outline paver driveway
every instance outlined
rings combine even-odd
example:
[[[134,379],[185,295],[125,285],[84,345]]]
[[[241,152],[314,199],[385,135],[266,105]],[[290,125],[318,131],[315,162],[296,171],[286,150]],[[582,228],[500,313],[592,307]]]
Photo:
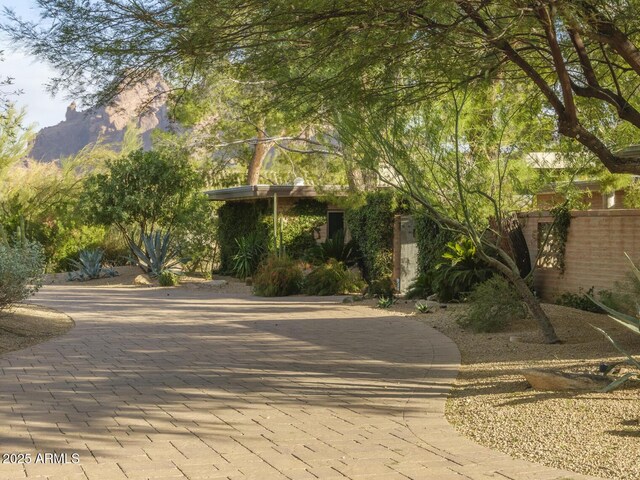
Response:
[[[110,479],[216,478],[295,479],[372,478],[389,479],[509,479],[585,478],[506,457],[459,437],[443,418],[444,400],[458,365],[458,350],[446,337],[414,320],[364,308],[301,298],[278,300],[219,296],[204,290],[67,287],[46,287],[35,300],[68,313],[78,324],[67,336],[0,358],[0,442],[2,453],[30,453],[34,462],[37,452],[79,453],[81,464],[0,465],[0,478]]]

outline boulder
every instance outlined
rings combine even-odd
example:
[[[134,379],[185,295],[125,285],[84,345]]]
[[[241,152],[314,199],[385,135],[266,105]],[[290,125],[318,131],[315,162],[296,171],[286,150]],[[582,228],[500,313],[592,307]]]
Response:
[[[524,376],[533,389],[541,391],[598,391],[605,387],[611,383],[611,379],[601,376],[589,374],[578,374],[547,370],[535,369],[528,369],[521,371]]]
[[[155,284],[154,283],[149,276],[149,275],[145,274],[141,274],[137,276],[133,279],[133,284],[137,286],[152,286]]]

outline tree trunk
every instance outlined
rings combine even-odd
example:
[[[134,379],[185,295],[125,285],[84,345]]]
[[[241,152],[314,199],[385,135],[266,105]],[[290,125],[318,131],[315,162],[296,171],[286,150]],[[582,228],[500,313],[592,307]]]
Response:
[[[247,185],[257,185],[259,182],[260,175],[263,162],[273,143],[268,141],[263,141],[266,137],[263,128],[257,128],[257,142],[255,146],[254,152],[248,168],[247,181]]]
[[[541,307],[539,301],[531,291],[524,279],[522,279],[519,275],[514,275],[508,279],[510,280],[525,303],[534,319],[536,320],[544,336],[547,343],[552,344],[561,343],[547,315]]]

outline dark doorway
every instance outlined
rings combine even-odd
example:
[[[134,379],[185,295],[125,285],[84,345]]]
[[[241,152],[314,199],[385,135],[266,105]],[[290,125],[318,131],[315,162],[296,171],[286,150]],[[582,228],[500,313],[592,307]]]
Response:
[[[333,238],[338,231],[342,231],[344,234],[344,212],[335,211],[333,212],[328,212],[328,224],[327,237],[328,239]]]

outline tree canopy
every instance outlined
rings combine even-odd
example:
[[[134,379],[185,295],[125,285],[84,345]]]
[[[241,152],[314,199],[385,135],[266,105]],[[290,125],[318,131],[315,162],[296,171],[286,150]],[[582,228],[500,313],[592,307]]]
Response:
[[[292,109],[319,114],[331,107],[349,108],[366,99],[386,98],[400,104],[413,104],[438,97],[450,91],[494,77],[542,102],[538,115],[552,117],[560,134],[576,141],[613,172],[640,173],[640,159],[617,154],[631,136],[637,136],[640,123],[636,92],[640,84],[640,53],[637,48],[640,23],[637,0],[532,0],[400,0],[365,1],[293,0],[289,2],[221,0],[37,0],[45,24],[21,21],[13,14],[3,28],[37,55],[51,62],[62,74],[52,86],[75,85],[75,93],[91,91],[96,84],[102,100],[143,77],[162,70],[181,89],[224,61],[233,63],[236,75],[262,82],[280,104]]]

